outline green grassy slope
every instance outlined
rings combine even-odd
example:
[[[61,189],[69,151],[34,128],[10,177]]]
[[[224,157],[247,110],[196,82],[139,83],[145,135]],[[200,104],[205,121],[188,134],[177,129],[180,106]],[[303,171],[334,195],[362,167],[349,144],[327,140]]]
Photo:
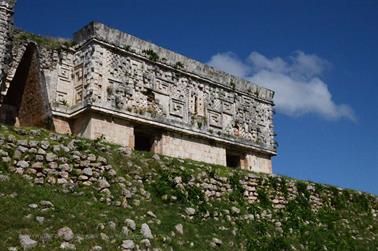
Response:
[[[224,250],[378,250],[378,200],[376,196],[351,190],[343,190],[330,186],[294,180],[289,178],[255,174],[220,166],[211,165],[193,161],[177,159],[140,152],[127,153],[117,146],[105,143],[100,140],[92,141],[57,135],[43,130],[15,129],[2,126],[0,134],[0,154],[3,158],[0,165],[0,250],[6,250],[10,247],[20,247],[19,234],[27,234],[39,244],[32,250],[59,250],[62,241],[57,235],[57,229],[67,226],[71,228],[75,236],[70,243],[75,245],[76,250],[89,250],[96,246],[101,246],[103,250],[122,250],[121,246],[124,240],[131,240],[142,250],[147,249],[148,243],[140,231],[142,223],[147,223],[153,235],[149,241],[152,249],[165,250],[207,250],[211,249]],[[42,176],[43,170],[50,168],[45,160],[37,173],[26,168],[22,175],[15,167],[20,159],[34,165],[37,153],[31,149],[15,153],[25,140],[39,142],[48,139],[49,147],[45,152],[53,152],[60,158],[57,162],[67,163],[71,168],[69,174],[74,183],[52,184],[46,181],[42,184],[35,184],[37,178]],[[92,185],[84,185],[78,174],[83,167],[75,157],[80,151],[82,160],[91,154],[104,157],[112,167],[100,174],[110,183],[109,191],[101,190],[94,179]],[[222,195],[208,198],[202,186],[204,182],[211,185],[222,181],[230,186]],[[253,203],[248,203],[244,195],[246,191],[242,181],[249,175],[256,184],[257,200]],[[126,218],[136,221],[136,230],[129,229],[125,235]],[[56,145],[70,146],[71,150],[53,149]],[[277,209],[275,198],[280,198],[284,207]],[[183,234],[175,229],[178,223],[183,225]],[[193,215],[186,213],[187,208],[196,209]],[[38,222],[36,217],[44,217],[43,223]],[[42,201],[50,201],[54,206],[49,206]]]

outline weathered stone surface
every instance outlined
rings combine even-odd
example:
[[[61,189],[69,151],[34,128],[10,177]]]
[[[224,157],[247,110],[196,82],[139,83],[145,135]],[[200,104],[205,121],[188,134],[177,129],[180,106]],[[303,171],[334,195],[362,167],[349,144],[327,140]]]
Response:
[[[23,234],[19,235],[20,244],[24,251],[25,250],[29,250],[35,248],[38,244],[38,242],[32,239],[31,239],[29,235],[21,235]]]
[[[239,214],[240,213],[240,209],[236,207],[232,207],[231,210],[233,214]]]
[[[100,246],[97,245],[93,247],[89,250],[92,251],[101,251],[104,249]]]
[[[143,239],[144,240],[141,240],[140,244],[142,245],[140,246],[147,248],[151,247],[151,243],[149,239]]]
[[[149,224],[143,223],[141,227],[141,234],[142,234],[144,238],[151,239],[153,239],[153,236],[151,231],[148,225]]]
[[[37,216],[36,219],[36,220],[39,224],[43,224],[45,220],[45,217],[41,216]]]
[[[123,244],[121,245],[123,249],[128,249],[130,250],[134,248],[135,246],[134,242],[132,241],[134,240],[125,240],[121,243]]]
[[[30,164],[26,161],[22,160],[20,161],[18,161],[16,165],[17,166],[21,168],[25,168],[29,167]]]
[[[127,226],[123,226],[122,229],[122,233],[126,236],[128,236],[129,232],[128,227]]]
[[[102,189],[109,188],[110,186],[109,182],[104,178],[100,179],[99,178],[98,185],[101,190]]]
[[[9,176],[1,174],[0,175],[0,182],[4,182],[9,180]]]
[[[34,209],[38,208],[38,205],[34,203],[28,205],[30,209],[31,208]]]
[[[65,250],[76,250],[76,246],[74,244],[67,242],[62,242],[60,246],[60,249]]]
[[[184,233],[183,225],[182,224],[178,224],[175,226],[175,230],[178,234],[183,235]]]
[[[130,219],[126,219],[125,222],[125,223],[127,226],[128,227],[133,231],[137,230],[136,229],[136,224],[134,220]]]
[[[90,168],[84,168],[82,172],[84,175],[88,176],[92,176],[93,174],[92,169]]]
[[[74,234],[72,230],[68,227],[62,227],[64,228],[60,228],[57,232],[58,237],[68,242],[69,241],[70,241],[74,238]]]
[[[51,162],[55,161],[57,157],[54,153],[48,152],[46,155],[46,161]]]
[[[196,210],[193,208],[186,208],[185,211],[187,215],[191,216],[195,214]]]
[[[41,241],[46,244],[47,243],[51,242],[53,238],[49,233],[44,233],[42,236]]]
[[[214,247],[218,247],[222,245],[224,243],[219,239],[214,237],[211,242],[211,246]]]

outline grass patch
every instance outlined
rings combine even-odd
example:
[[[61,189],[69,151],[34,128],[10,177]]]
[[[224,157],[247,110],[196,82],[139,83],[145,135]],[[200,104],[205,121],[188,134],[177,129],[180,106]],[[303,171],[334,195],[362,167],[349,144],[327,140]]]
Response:
[[[78,186],[68,193],[59,185],[34,185],[20,176],[10,173],[8,164],[0,162],[0,174],[6,175],[10,178],[0,183],[0,250],[6,250],[10,247],[19,245],[18,235],[23,232],[39,242],[37,250],[58,250],[61,242],[55,236],[58,229],[68,225],[76,235],[84,238],[81,242],[74,240],[77,250],[89,250],[96,245],[102,246],[104,250],[118,250],[123,240],[130,239],[139,245],[142,238],[140,228],[142,223],[148,223],[155,238],[151,242],[152,247],[159,247],[163,250],[207,250],[212,249],[210,244],[213,238],[221,239],[222,245],[216,250],[375,250],[378,245],[377,197],[371,195],[350,190],[343,190],[329,186],[294,180],[284,177],[276,177],[256,175],[258,202],[247,204],[244,195],[244,187],[241,182],[246,180],[246,172],[189,160],[184,160],[161,156],[157,157],[150,153],[136,151],[129,155],[121,151],[118,146],[106,143],[101,139],[93,141],[59,135],[43,130],[11,128],[0,126],[0,138],[5,142],[10,134],[18,140],[48,140],[51,147],[60,144],[67,145],[73,142],[84,155],[93,154],[105,157],[116,172],[118,177],[127,181],[121,185],[113,181],[111,176],[104,175],[112,184],[110,189],[114,199],[113,204],[107,204],[99,200],[99,192],[93,187]],[[199,185],[206,181],[210,185],[225,181],[231,189],[220,197],[206,198],[204,189]],[[126,237],[122,232],[125,218],[136,220],[137,230]],[[54,205],[54,210],[31,209],[28,204],[39,203],[44,200],[51,201]],[[278,195],[283,195],[289,203],[282,209],[274,209],[271,199]],[[124,208],[114,203],[123,199],[125,189],[132,191],[133,196],[127,199],[130,207]],[[314,196],[324,201],[323,207],[313,211],[312,201]],[[185,212],[186,207],[194,207],[197,213],[192,217],[188,217]],[[46,232],[54,237],[51,242],[43,243],[43,236]],[[57,155],[71,161],[70,153],[58,151]],[[184,234],[175,233],[176,224],[183,224]],[[39,224],[36,220],[37,216],[45,217],[45,223]],[[116,223],[116,229],[112,230],[108,225],[109,221]],[[100,232],[110,237],[108,241],[101,239]],[[148,215],[147,211],[152,211],[157,218]],[[12,157],[12,149],[6,150]],[[241,211],[235,213],[235,207]],[[6,145],[2,143],[0,150]]]

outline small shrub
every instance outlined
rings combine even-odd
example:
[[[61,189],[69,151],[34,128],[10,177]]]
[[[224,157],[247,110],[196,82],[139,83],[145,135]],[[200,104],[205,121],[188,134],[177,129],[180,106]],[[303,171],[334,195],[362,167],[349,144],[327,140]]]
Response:
[[[347,199],[345,198],[343,193],[338,190],[337,188],[333,187],[332,186],[331,191],[332,191],[331,204],[335,209],[342,209],[347,207],[348,203],[347,204]]]
[[[252,204],[248,206],[247,209],[248,213],[253,214],[251,215],[256,215],[261,213],[261,208],[254,204]]]
[[[189,186],[191,187],[187,187],[186,190],[188,193],[187,199],[190,204],[195,205],[193,206],[198,205],[205,201],[205,196],[202,190],[199,188],[195,186]]]
[[[93,146],[95,147],[99,145],[105,141],[106,139],[104,135],[102,133],[100,136],[93,140],[92,145]]]
[[[271,239],[267,245],[267,249],[265,250],[290,250],[290,246],[289,239],[288,241],[285,237],[279,236],[280,237],[275,237]]]
[[[312,219],[314,215],[313,214],[309,201],[306,197],[301,194],[300,194],[293,200],[289,201],[286,207],[288,212],[291,217],[297,217],[302,220],[308,220]]]
[[[285,179],[282,179],[281,182],[281,189],[280,189],[282,193],[283,193],[285,197],[287,197],[289,193],[288,190],[287,183]]]
[[[150,50],[144,50],[142,51],[149,59],[150,60],[154,62],[158,61],[159,59],[159,57],[156,52],[152,51],[154,50],[148,49]]]
[[[215,178],[216,174],[215,169],[210,167],[207,171],[209,176],[209,177],[214,178]]]
[[[352,202],[357,205],[357,207],[361,210],[366,212],[370,212],[370,204],[369,200],[366,196],[365,194],[353,194],[352,198]]]
[[[106,90],[108,95],[109,96],[113,95],[113,87],[112,86],[108,86]]]
[[[63,46],[68,47],[74,46],[74,42],[70,40],[65,39],[61,39],[45,37],[37,35],[32,33],[26,32],[18,32],[14,37],[18,40],[24,40],[22,41],[28,40],[33,41],[42,46],[44,46],[53,49],[59,49],[63,47]]]
[[[324,191],[324,186],[321,184],[315,183],[315,189],[316,193],[320,194],[319,195],[323,193]]]
[[[235,90],[236,88],[236,86],[234,82],[232,80],[230,83],[231,88]]]
[[[89,145],[88,143],[83,140],[79,140],[75,142],[75,144],[77,148],[78,151],[83,151],[88,150],[90,146]]]
[[[183,69],[184,67],[183,63],[181,62],[176,62],[176,65],[175,63],[174,68],[179,69]]]
[[[238,172],[236,172],[229,178],[230,184],[231,186],[233,191],[229,194],[229,199],[232,201],[238,202],[240,204],[245,204],[244,193],[245,190],[243,186],[240,184],[241,176]]]
[[[272,185],[273,190],[278,191],[279,189],[280,184],[279,183],[278,179],[274,177],[270,177],[269,179],[270,181],[271,187]]]
[[[297,181],[296,186],[297,186],[297,190],[299,194],[303,194],[306,198],[309,198],[310,197],[310,193],[307,189],[307,184],[305,182],[301,181]]]
[[[260,200],[260,203],[263,208],[272,208],[272,202],[269,197],[267,193],[262,189],[258,189],[257,191],[258,195],[258,199]]]
[[[64,100],[60,100],[60,104],[64,106],[68,107],[68,101],[63,99]]]

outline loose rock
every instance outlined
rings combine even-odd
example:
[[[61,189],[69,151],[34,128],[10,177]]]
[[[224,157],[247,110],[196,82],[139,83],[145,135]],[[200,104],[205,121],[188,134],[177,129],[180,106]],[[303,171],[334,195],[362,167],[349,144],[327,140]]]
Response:
[[[99,188],[102,189],[109,188],[110,186],[110,185],[106,179],[104,177],[103,179],[99,179],[98,184]]]
[[[41,216],[37,216],[36,219],[36,220],[39,224],[43,224],[45,220],[45,218]]]
[[[19,238],[21,247],[25,250],[29,250],[36,247],[38,243],[38,242],[32,239],[31,239],[29,235],[19,235]]]
[[[148,248],[151,246],[150,240],[148,239],[145,239],[141,240],[140,244],[145,247]]]
[[[185,234],[184,233],[183,226],[182,224],[177,224],[175,227],[176,232],[181,235]]]
[[[223,243],[220,239],[214,238],[213,237],[211,244],[212,247],[218,247],[222,245]]]
[[[0,175],[0,182],[4,182],[9,180],[9,176],[5,175]]]
[[[95,246],[91,248],[90,251],[102,251],[103,250],[101,246]]]
[[[60,249],[67,250],[76,250],[76,249],[75,245],[68,242],[62,242],[60,246]]]
[[[131,240],[124,240],[122,244],[122,248],[125,249],[133,249],[135,246],[134,242]]]
[[[66,241],[70,241],[74,238],[74,234],[72,230],[68,227],[62,227],[64,228],[60,228],[57,233],[58,237]]]
[[[153,236],[151,231],[149,227],[145,222],[143,225],[142,223],[141,232],[141,233],[144,237],[145,238],[149,239],[153,239]]]
[[[24,169],[29,167],[31,165],[29,163],[23,160],[21,160],[17,162],[16,166]]]
[[[133,231],[137,230],[136,229],[136,224],[134,220],[130,219],[126,219],[125,222],[125,223],[127,226],[128,227]]]
[[[185,211],[187,215],[191,216],[195,214],[195,209],[193,208],[186,208]]]

